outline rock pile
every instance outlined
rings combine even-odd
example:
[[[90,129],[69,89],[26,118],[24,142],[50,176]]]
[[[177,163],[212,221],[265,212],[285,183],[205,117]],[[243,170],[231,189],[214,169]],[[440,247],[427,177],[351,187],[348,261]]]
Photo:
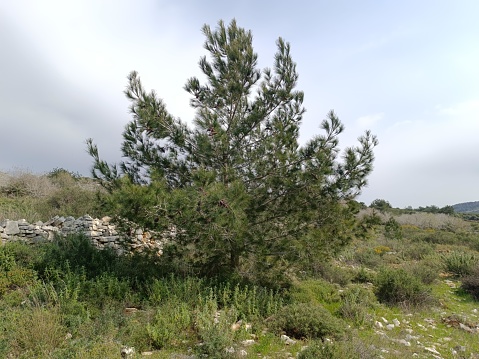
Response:
[[[140,252],[146,250],[151,250],[156,251],[160,256],[162,253],[162,247],[167,240],[175,235],[174,230],[167,233],[158,234],[138,229],[131,230],[128,234],[119,233],[115,225],[111,224],[111,217],[104,217],[100,219],[86,215],[76,219],[73,217],[62,217],[56,216],[46,222],[38,222],[31,224],[24,220],[8,220],[0,221],[0,237],[3,242],[15,240],[22,240],[30,243],[34,243],[51,240],[57,235],[65,237],[70,234],[77,233],[81,233],[90,239],[92,244],[97,248],[102,249],[106,247],[111,248],[121,254],[125,252]]]

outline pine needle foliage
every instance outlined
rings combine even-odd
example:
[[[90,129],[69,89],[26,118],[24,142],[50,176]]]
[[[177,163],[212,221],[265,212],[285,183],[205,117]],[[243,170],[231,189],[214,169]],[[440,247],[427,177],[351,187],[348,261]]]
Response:
[[[312,259],[320,260],[348,242],[355,230],[353,216],[357,208],[353,200],[365,185],[374,159],[373,150],[378,140],[368,131],[358,139],[359,145],[340,151],[338,137],[345,128],[332,110],[320,124],[323,134],[316,135],[303,145],[299,145],[299,131],[304,112],[303,102],[304,94],[296,89],[298,75],[289,44],[279,37],[273,67],[260,70],[257,65],[258,56],[253,49],[251,32],[239,27],[234,19],[228,26],[221,21],[214,30],[205,24],[203,31],[206,38],[204,47],[209,55],[200,58],[199,65],[206,78],[204,85],[196,76],[188,79],[184,88],[191,96],[190,104],[196,111],[193,126],[170,114],[163,102],[154,91],[146,92],[136,71],[130,74],[125,94],[131,102],[132,119],[125,127],[121,149],[125,159],[118,164],[111,165],[100,159],[98,149],[91,139],[87,140],[88,150],[94,161],[92,172],[110,192],[104,199],[104,208],[113,214],[143,227],[162,231],[174,225],[177,229],[177,237],[169,250],[203,274],[232,273],[274,273],[275,268],[286,269],[290,264]]]

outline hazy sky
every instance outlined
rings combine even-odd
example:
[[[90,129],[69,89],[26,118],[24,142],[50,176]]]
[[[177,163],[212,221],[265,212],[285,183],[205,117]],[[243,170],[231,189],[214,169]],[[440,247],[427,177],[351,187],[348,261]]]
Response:
[[[297,88],[304,91],[306,112],[302,126],[302,141],[319,132],[319,124],[330,109],[334,109],[347,128],[341,139],[341,147],[353,145],[366,128],[378,136],[380,143],[376,150],[375,168],[367,187],[358,199],[368,204],[376,198],[387,199],[394,207],[444,205],[479,200],[479,20],[479,1],[410,0],[394,1],[341,0],[251,1],[204,0],[200,1],[106,0],[1,0],[0,6],[0,172],[19,168],[42,174],[58,166],[88,176],[92,162],[86,151],[85,139],[92,137],[104,159],[114,162],[120,159],[121,134],[130,117],[127,101],[123,94],[129,71],[138,71],[145,87],[156,90],[174,116],[190,121],[195,116],[183,87],[188,77],[199,76],[198,59],[205,54],[201,26],[206,23],[214,27],[221,18],[228,24],[235,17],[239,26],[252,30],[261,68],[272,66],[276,39],[281,36],[290,43],[300,77]]]

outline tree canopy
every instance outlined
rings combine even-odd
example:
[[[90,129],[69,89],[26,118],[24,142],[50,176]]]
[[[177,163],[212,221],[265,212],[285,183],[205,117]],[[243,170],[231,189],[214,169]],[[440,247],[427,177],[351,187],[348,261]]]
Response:
[[[197,111],[191,125],[170,114],[155,91],[146,92],[136,71],[130,74],[125,94],[131,102],[132,119],[125,127],[121,149],[124,157],[123,162],[111,165],[100,159],[98,149],[91,139],[87,140],[88,150],[93,158],[92,176],[100,179],[110,193],[104,200],[105,209],[120,218],[144,227],[161,231],[173,226],[177,227],[177,238],[165,249],[199,272],[267,273],[276,268],[285,268],[292,263],[312,263],[337,250],[353,236],[355,204],[354,199],[365,185],[374,159],[373,150],[378,140],[368,131],[358,139],[358,145],[340,151],[338,137],[345,128],[334,112],[330,111],[320,125],[323,133],[314,136],[303,145],[299,145],[299,131],[304,112],[302,92],[296,89],[298,74],[290,52],[290,44],[279,38],[272,68],[259,69],[257,65],[258,56],[253,50],[251,32],[239,27],[234,20],[227,26],[221,20],[215,29],[203,26],[207,55],[200,58],[199,65],[206,78],[205,84],[195,77],[188,79],[184,88],[191,96],[190,104]]]
[[[383,199],[375,199],[375,200],[371,202],[370,207],[371,208],[381,211],[386,211],[392,209],[392,208],[391,204],[387,201]]]

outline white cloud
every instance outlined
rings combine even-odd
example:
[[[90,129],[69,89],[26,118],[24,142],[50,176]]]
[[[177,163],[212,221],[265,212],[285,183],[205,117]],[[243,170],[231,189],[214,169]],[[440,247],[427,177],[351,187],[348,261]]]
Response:
[[[380,113],[372,114],[359,117],[356,121],[360,128],[369,128],[371,127],[384,118],[384,113],[382,112]]]
[[[467,120],[469,119],[473,122],[479,124],[478,115],[479,117],[479,99],[475,99],[467,101],[461,102],[448,106],[450,107],[445,107],[441,105],[436,106],[436,112],[440,115],[448,116],[450,117],[459,118],[463,120]]]

